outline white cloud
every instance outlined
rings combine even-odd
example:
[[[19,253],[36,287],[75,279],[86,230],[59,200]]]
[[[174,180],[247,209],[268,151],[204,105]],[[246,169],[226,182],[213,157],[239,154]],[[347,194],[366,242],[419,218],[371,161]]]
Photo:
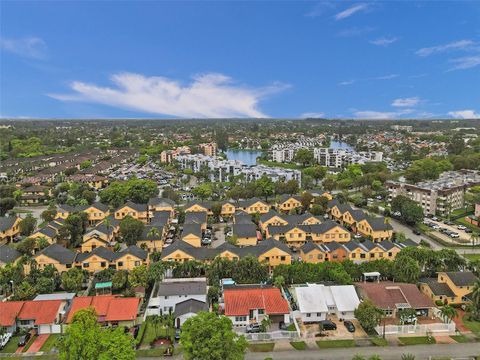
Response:
[[[480,113],[478,113],[474,110],[457,110],[459,111],[454,111],[448,112],[448,115],[452,116],[453,118],[464,119],[480,119]]]
[[[147,113],[167,115],[179,117],[208,118],[237,117],[268,117],[257,108],[259,101],[269,95],[287,89],[288,85],[277,83],[261,88],[250,88],[236,84],[230,77],[217,73],[209,73],[195,76],[189,84],[183,85],[178,81],[162,77],[153,76],[149,77],[140,74],[130,73],[118,73],[110,77],[115,87],[103,87],[78,81],[73,82],[70,86],[74,94],[48,94],[48,96],[63,101],[76,101],[97,103],[115,107],[139,111]]]
[[[433,54],[456,50],[467,50],[472,48],[475,44],[475,42],[470,40],[460,40],[446,44],[423,48],[419,49],[414,53],[420,56],[425,57]]]
[[[338,84],[340,86],[345,86],[350,85],[355,83],[355,80],[346,80],[348,81],[343,81]]]
[[[449,71],[456,70],[462,70],[472,68],[477,66],[480,65],[480,55],[472,55],[474,56],[469,56],[452,59],[449,61],[455,65],[453,67],[449,69]]]
[[[413,109],[403,109],[405,110],[395,111],[374,111],[370,110],[358,111],[354,111],[353,113],[356,118],[365,119],[376,119],[374,120],[382,119],[395,119],[400,118],[404,115],[410,114],[413,113]]]
[[[419,97],[412,97],[408,98],[400,98],[394,99],[391,105],[395,107],[413,107],[419,104],[421,100],[420,99]]]
[[[46,44],[41,38],[35,37],[28,37],[24,38],[15,39],[9,38],[0,38],[0,47],[4,50],[9,52],[26,58],[41,59],[45,59],[46,55]]]
[[[380,76],[373,79],[380,80],[389,80],[399,77],[399,74],[390,74],[382,76]]]
[[[381,37],[370,41],[371,44],[379,46],[383,46],[385,47],[397,41],[399,39],[395,37],[386,38],[388,37]]]
[[[305,112],[307,113],[303,113],[300,117],[305,119],[306,118],[323,118],[325,117],[325,113],[321,112]]]
[[[368,4],[364,3],[360,3],[350,7],[343,11],[338,13],[334,16],[336,21],[341,20],[347,18],[351,16],[360,11],[364,11],[368,8]]]
[[[325,11],[334,7],[334,4],[328,1],[322,1],[313,6],[310,11],[309,11],[304,15],[307,17],[317,17],[322,15]]]

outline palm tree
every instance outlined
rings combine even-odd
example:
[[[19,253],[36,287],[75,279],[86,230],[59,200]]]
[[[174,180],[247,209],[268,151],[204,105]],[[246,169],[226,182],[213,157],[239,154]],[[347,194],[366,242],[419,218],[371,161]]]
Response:
[[[441,307],[440,312],[440,313],[444,320],[449,320],[450,323],[457,314],[456,309],[449,305],[445,305]]]
[[[109,235],[108,232],[112,226],[111,220],[107,217],[106,217],[103,222],[103,223],[107,229],[107,240]],[[113,229],[112,231],[112,240],[113,238]]]
[[[152,226],[152,228],[148,231],[147,236],[152,238],[155,237],[160,237],[160,235],[161,235],[159,230],[158,229],[158,228]]]
[[[480,279],[477,279],[474,285],[472,290],[471,297],[472,301],[474,318],[479,320],[480,316]]]
[[[402,360],[415,360],[415,356],[412,354],[402,354],[401,359]]]
[[[472,248],[475,249],[475,245],[479,238],[479,234],[476,232],[472,232],[470,238],[470,239],[472,243]]]
[[[158,315],[154,315],[150,317],[150,321],[153,327],[154,327],[155,337],[156,338],[158,338],[158,327],[162,322],[162,316]]]
[[[261,328],[263,332],[267,332],[270,327],[272,323],[272,322],[269,316],[267,315],[265,315],[261,322]]]

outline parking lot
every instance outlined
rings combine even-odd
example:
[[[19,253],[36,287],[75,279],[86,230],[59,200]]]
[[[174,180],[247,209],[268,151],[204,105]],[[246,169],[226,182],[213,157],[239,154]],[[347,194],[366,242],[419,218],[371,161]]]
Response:
[[[459,243],[466,244],[471,242],[471,234],[466,232],[463,230],[458,228],[456,224],[450,225],[445,223],[441,221],[435,221],[431,219],[428,219],[427,223],[435,224],[441,229],[435,230],[431,233],[436,236],[447,242],[454,243]],[[457,233],[459,237],[457,238],[453,238],[441,230]]]
[[[352,333],[348,331],[343,322],[338,319],[335,315],[329,315],[327,319],[333,322],[338,326],[336,330],[323,330],[323,336],[330,339],[345,339],[364,338],[368,336],[367,334],[356,319],[350,320],[355,326],[355,332]],[[296,319],[299,320],[299,325],[302,337],[308,337],[306,338],[315,337],[319,332],[319,323],[310,323],[308,324],[302,323],[300,319]]]

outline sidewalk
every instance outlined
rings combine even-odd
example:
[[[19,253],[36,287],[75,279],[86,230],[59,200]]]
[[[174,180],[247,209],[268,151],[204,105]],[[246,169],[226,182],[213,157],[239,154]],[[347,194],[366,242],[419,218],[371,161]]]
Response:
[[[39,352],[41,348],[49,337],[51,335],[49,334],[40,334],[42,335],[38,335],[37,337],[26,352],[27,353],[34,353]]]

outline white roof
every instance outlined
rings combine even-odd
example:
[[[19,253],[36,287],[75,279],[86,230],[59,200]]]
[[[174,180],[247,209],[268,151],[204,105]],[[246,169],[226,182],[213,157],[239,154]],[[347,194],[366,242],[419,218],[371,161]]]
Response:
[[[367,277],[372,276],[379,276],[381,275],[380,272],[364,272],[363,275]]]
[[[340,286],[333,286],[329,287],[333,295],[335,302],[337,310],[341,312],[349,312],[353,311],[357,308],[360,303],[360,301],[353,285],[342,285]]]
[[[33,300],[35,301],[44,300],[71,300],[75,297],[76,293],[71,293],[61,292],[61,293],[41,294],[37,295]]]
[[[297,301],[300,312],[305,313],[314,313],[327,312],[328,310],[324,296],[323,289],[324,285],[318,285],[314,284],[314,286],[300,287],[296,287]]]
[[[328,307],[334,307],[341,312],[352,312],[357,308],[360,302],[357,294],[353,285],[326,286],[319,284],[307,284],[307,286],[299,287],[295,288],[298,306],[301,313],[315,313],[328,312]]]

